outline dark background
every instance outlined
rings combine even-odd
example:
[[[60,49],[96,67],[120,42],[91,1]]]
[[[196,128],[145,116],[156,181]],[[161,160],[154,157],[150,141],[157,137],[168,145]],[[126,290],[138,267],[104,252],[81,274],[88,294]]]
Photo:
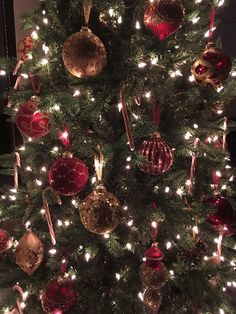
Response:
[[[16,41],[14,18],[14,5],[13,0],[0,0],[0,56],[15,57],[16,55],[16,49],[15,45]],[[7,118],[3,113],[3,108],[7,102],[7,91],[9,87],[14,81],[12,77],[4,77],[0,76],[0,154],[4,153],[8,153],[14,150],[15,145],[17,144],[15,139],[17,135],[13,125],[9,122],[7,122]],[[226,8],[224,8],[220,14],[221,23],[217,30],[215,35],[221,38],[224,51],[232,57],[236,56],[236,0],[231,0]],[[232,152],[232,161],[234,161],[236,166],[236,132],[228,135],[229,150]],[[226,111],[226,115],[232,118],[236,118],[236,102],[233,101]],[[5,182],[12,179],[0,175],[0,183]],[[32,6],[36,4],[32,2]]]

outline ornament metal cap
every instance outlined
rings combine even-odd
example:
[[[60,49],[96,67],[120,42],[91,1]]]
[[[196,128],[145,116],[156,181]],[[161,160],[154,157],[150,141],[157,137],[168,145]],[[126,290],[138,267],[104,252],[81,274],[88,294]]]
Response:
[[[73,154],[67,151],[68,152],[64,152],[63,154],[63,158],[73,158]]]

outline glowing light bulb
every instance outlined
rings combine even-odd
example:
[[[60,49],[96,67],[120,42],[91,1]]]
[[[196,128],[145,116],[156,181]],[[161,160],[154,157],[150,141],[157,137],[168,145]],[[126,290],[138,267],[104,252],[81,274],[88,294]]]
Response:
[[[131,249],[132,251],[132,247],[131,243],[127,243],[126,245],[126,249],[130,251]]]
[[[49,252],[51,255],[55,255],[57,251],[54,247],[53,249],[50,249]]]
[[[172,246],[171,242],[167,242],[166,245],[167,250],[169,250]]]
[[[88,262],[91,258],[91,257],[90,253],[86,253],[85,256],[85,260]]]
[[[0,70],[0,76],[5,76],[6,75],[6,71],[4,70]]]
[[[139,30],[141,27],[139,21],[136,21],[135,28]]]
[[[48,19],[47,18],[43,18],[43,23],[47,25],[48,23]]]
[[[144,62],[140,62],[138,65],[139,68],[143,68],[146,67],[147,64]]]

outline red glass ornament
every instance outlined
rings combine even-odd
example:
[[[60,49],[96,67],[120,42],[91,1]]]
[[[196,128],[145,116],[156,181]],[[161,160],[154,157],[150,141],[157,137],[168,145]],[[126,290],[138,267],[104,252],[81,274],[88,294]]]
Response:
[[[2,255],[8,250],[12,247],[13,241],[13,239],[7,231],[0,229],[0,255]]]
[[[182,23],[184,16],[184,10],[182,6],[179,1],[175,0],[158,0],[153,3],[149,5],[145,11],[144,16],[144,23],[147,27],[153,34],[157,38],[162,41],[172,34],[178,30]]]
[[[157,270],[160,268],[160,261],[163,260],[164,256],[163,252],[159,249],[158,244],[157,242],[154,242],[150,248],[146,251],[146,258],[145,265],[154,269]]]
[[[45,113],[40,112],[37,110],[38,106],[38,102],[35,100],[29,100],[21,105],[16,115],[16,123],[17,127],[23,135],[33,138],[40,138],[45,136],[50,133],[49,119],[47,114]]]
[[[153,175],[158,175],[167,172],[171,167],[173,163],[174,155],[173,157],[173,152],[170,146],[161,138],[159,134],[154,134],[153,136],[143,141],[139,149],[139,153],[149,161],[149,163],[145,164],[140,164],[139,166],[140,170],[148,174]]]
[[[211,197],[204,201],[211,203],[212,206],[216,207],[217,210],[216,213],[208,215],[207,220],[207,221],[218,229],[219,228],[223,226],[226,228],[224,235],[225,237],[229,237],[236,233],[236,215],[230,203],[226,198],[220,196],[218,197]]]
[[[66,157],[61,158],[54,162],[49,171],[49,182],[57,194],[68,196],[77,194],[83,190],[87,184],[89,175],[88,170],[86,166],[80,159],[71,156],[70,154]]]
[[[75,289],[75,284],[72,280],[68,280],[60,282],[56,277],[55,279],[51,280],[47,285],[41,296],[41,300],[43,311],[49,314],[57,314],[61,313],[61,314],[69,311],[73,308],[76,303],[78,295]]]

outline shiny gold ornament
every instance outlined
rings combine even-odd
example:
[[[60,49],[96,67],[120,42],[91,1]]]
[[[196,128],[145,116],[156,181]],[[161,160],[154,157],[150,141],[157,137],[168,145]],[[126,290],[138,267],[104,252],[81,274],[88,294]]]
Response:
[[[23,237],[20,240],[16,250],[16,264],[25,272],[30,276],[34,273],[34,272],[40,265],[43,259],[44,255],[44,251],[42,243],[40,239],[31,231],[27,231]]]
[[[148,289],[145,292],[143,297],[144,297],[143,303],[144,303],[147,314],[156,314],[158,313],[162,302],[162,298],[160,294],[159,295],[158,290],[154,290]]]
[[[91,30],[85,27],[83,27],[81,31],[73,34],[68,38],[64,44],[63,49],[62,55],[65,66],[70,73],[75,76],[80,78],[89,77],[94,77],[101,73],[107,63],[107,53],[104,45],[102,41],[97,36],[93,34]]]
[[[83,202],[80,207],[80,218],[82,223],[86,229],[93,233],[99,234],[103,234],[112,232],[118,225],[120,221],[122,209],[120,203],[116,197],[111,193],[107,192],[105,186],[99,185],[91,194],[87,196]]]
[[[148,288],[151,289],[156,289],[160,290],[164,285],[165,284],[169,277],[169,273],[165,265],[161,262],[159,262],[158,267],[154,268],[147,266],[145,262],[140,266],[139,274],[140,278],[140,279],[143,285]]]
[[[223,82],[228,77],[232,67],[232,63],[230,57],[224,53],[222,49],[216,48],[213,44],[209,44],[206,48],[201,54],[200,57],[195,60],[192,65],[191,71],[197,83],[206,86],[216,86]]]

